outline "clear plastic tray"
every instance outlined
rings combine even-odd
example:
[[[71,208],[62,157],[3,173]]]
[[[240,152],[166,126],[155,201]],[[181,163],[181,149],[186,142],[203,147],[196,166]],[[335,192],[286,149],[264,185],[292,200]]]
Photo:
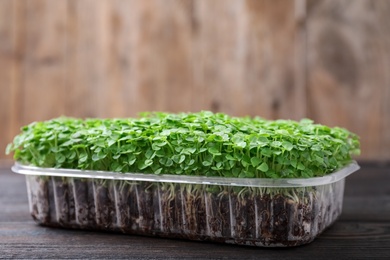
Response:
[[[309,243],[336,220],[341,213],[343,200],[345,178],[360,168],[355,161],[351,164],[332,174],[321,177],[302,179],[250,179],[148,174],[132,173],[121,173],[97,171],[86,171],[67,169],[42,168],[15,164],[11,169],[16,173],[26,175],[28,195],[31,215],[39,224],[59,227],[111,231],[119,231],[124,233],[208,241],[257,246],[294,246]]]

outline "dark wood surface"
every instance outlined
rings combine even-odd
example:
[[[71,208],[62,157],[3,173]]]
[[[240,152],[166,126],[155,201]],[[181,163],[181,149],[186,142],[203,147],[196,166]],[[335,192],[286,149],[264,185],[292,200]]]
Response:
[[[111,233],[93,232],[49,228],[36,225],[30,216],[28,210],[28,204],[24,176],[11,173],[8,166],[0,168],[0,258],[31,259],[35,258],[56,259],[84,259],[88,258],[99,259],[244,259],[383,259],[390,259],[390,165],[362,164],[362,169],[347,178],[342,216],[331,228],[327,230],[313,242],[308,245],[292,248],[259,248],[187,241],[135,236]]]

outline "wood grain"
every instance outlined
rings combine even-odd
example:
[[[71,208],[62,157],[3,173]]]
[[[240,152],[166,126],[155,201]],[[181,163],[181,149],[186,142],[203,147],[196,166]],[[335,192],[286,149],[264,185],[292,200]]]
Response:
[[[9,107],[13,106],[12,101],[13,75],[13,67],[15,62],[13,52],[14,52],[13,39],[13,31],[12,22],[14,18],[13,5],[12,0],[7,1],[1,1],[0,4],[0,74],[0,121],[3,127],[0,127],[0,148],[2,148],[1,153],[2,155],[7,143],[12,139],[11,134],[11,124],[12,116]]]
[[[294,39],[299,29],[296,23],[294,1],[233,1],[197,1],[195,6],[198,10],[197,23],[197,40],[195,44],[195,51],[196,55],[194,83],[197,89],[202,90],[206,105],[216,111],[222,111],[237,115],[257,115],[269,118],[301,118],[304,114],[305,93],[300,90],[305,86],[296,82],[294,66],[296,64],[295,57],[295,44]]]
[[[22,2],[26,5],[26,42],[25,46],[26,50],[24,61],[24,68],[23,87],[19,105],[21,106],[22,116],[21,124],[26,124],[38,120],[46,120],[61,115],[65,113],[63,99],[66,94],[66,21],[67,17],[66,8],[66,1],[34,0]]]
[[[365,159],[378,160],[387,160],[390,156],[389,132],[387,130],[390,118],[389,100],[390,96],[390,74],[386,72],[390,70],[390,19],[387,14],[390,10],[390,3],[386,1],[311,1],[307,21],[308,49],[308,86],[309,116],[324,124],[343,126],[355,132],[361,136],[362,152]]]
[[[78,117],[121,117],[136,116],[140,111],[160,110],[173,112],[206,110],[219,111],[238,116],[255,115],[272,119],[309,117],[320,123],[345,127],[361,136],[362,152],[360,159],[386,161],[390,159],[390,96],[390,32],[389,3],[385,0],[341,0],[275,0],[228,0],[224,1],[190,0],[100,0],[68,0],[60,1],[38,0],[0,0],[0,150],[4,151],[6,145],[18,132],[22,125],[63,115]],[[1,151],[0,159],[8,158]]]
[[[339,222],[312,243],[308,245],[289,249],[277,248],[258,248],[185,241],[133,236],[127,236],[119,234],[99,233],[84,231],[64,230],[41,227],[31,222],[19,222],[3,223],[0,227],[0,235],[2,239],[0,243],[1,257],[5,259],[13,258],[22,259],[108,259],[232,259],[258,259],[260,254],[262,259],[280,259],[284,260],[297,259],[345,259],[386,259],[390,257],[389,242],[390,223],[357,223]]]
[[[135,29],[136,33],[134,47],[132,55],[135,56],[133,65],[134,73],[133,79],[135,86],[136,105],[135,110],[141,111],[148,110],[159,110],[176,112],[181,111],[191,111],[191,100],[196,94],[192,95],[192,69],[191,65],[192,53],[192,34],[191,11],[190,1],[160,0],[154,1],[134,2],[134,13],[137,21]]]
[[[68,93],[65,97],[66,116],[83,117],[93,117],[99,116],[97,112],[101,107],[97,94],[102,87],[102,78],[105,74],[101,69],[102,63],[101,54],[98,48],[99,40],[97,37],[100,33],[98,25],[99,15],[98,9],[101,8],[102,1],[67,1],[67,19],[66,24],[67,28],[66,61],[66,82]]]
[[[0,2],[0,152],[0,158],[10,159],[12,156],[5,156],[3,153],[7,144],[12,141],[15,133],[19,132],[21,118],[20,99],[22,91],[23,68],[23,64],[25,40],[25,28],[24,24],[25,20],[25,5],[20,1],[5,0]]]

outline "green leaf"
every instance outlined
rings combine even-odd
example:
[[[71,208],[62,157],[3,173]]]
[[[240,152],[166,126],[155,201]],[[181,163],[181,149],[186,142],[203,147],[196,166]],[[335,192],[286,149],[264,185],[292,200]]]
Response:
[[[292,159],[291,161],[290,159],[290,164],[295,168],[297,168],[297,165],[298,163],[296,159]]]
[[[192,147],[188,148],[185,148],[185,151],[190,154],[194,154],[196,152],[196,148]]]
[[[150,159],[146,159],[144,163],[146,166],[149,166],[153,164],[153,160]]]
[[[244,155],[242,158],[241,162],[242,164],[245,168],[249,166],[251,163],[251,159],[248,155]]]
[[[282,144],[283,148],[287,150],[287,151],[291,151],[293,148],[294,147],[293,144],[287,141],[283,141]]]
[[[120,158],[121,156],[121,154],[116,154],[111,157],[115,160],[116,160]],[[104,158],[107,154],[103,154],[102,156],[105,156],[103,157],[101,158]]]
[[[261,154],[266,157],[271,157],[273,153],[273,151],[271,149],[267,148],[262,148],[261,150]]]
[[[247,178],[251,178],[255,177],[255,173],[252,171],[249,171],[245,172],[245,177]]]
[[[169,158],[168,157],[165,165],[168,167],[172,166],[173,164],[173,160]]]
[[[86,162],[88,159],[88,154],[86,153],[80,153],[79,158],[79,162],[82,163]]]
[[[321,157],[317,155],[313,156],[315,157],[315,160],[321,164],[324,164],[324,159]]]
[[[121,172],[124,166],[124,165],[121,164],[115,161],[115,163],[114,161],[111,165],[111,170],[115,172]]]
[[[75,159],[77,155],[75,151],[70,151],[67,157],[69,158],[67,159],[74,160]]]
[[[208,148],[203,147],[199,149],[199,153],[201,153],[208,150],[206,149]]]
[[[228,170],[233,169],[236,163],[235,161],[228,161],[227,168]]]
[[[59,153],[58,153],[55,155],[56,163],[62,164],[61,163],[65,162],[66,158],[63,154]]]
[[[11,153],[13,150],[13,144],[11,143],[7,145],[6,149],[6,153],[7,155]]]
[[[212,147],[208,148],[208,150],[211,154],[216,155],[221,155],[220,151],[215,147]]]
[[[232,171],[234,177],[238,177],[241,171],[241,169],[239,168],[234,168]]]
[[[92,160],[95,161],[101,160],[100,159],[99,155],[95,153],[94,155],[93,153]]]
[[[257,167],[261,162],[261,160],[257,157],[252,157],[251,159],[251,163],[253,167]]]
[[[202,165],[207,167],[212,165],[212,162],[207,161],[204,161],[203,160]]]
[[[107,143],[108,148],[109,147],[116,143],[116,140],[108,140]]]
[[[156,174],[160,174],[162,172],[163,168],[159,168],[153,172]]]
[[[155,151],[152,149],[148,149],[145,154],[145,156],[147,159],[151,159],[154,158],[155,154]]]
[[[237,159],[230,154],[227,154],[226,157],[227,160],[234,161]]]
[[[301,170],[305,170],[306,168],[300,161],[297,166],[298,169]]]
[[[134,156],[129,156],[127,163],[129,166],[133,165],[136,161],[136,157]]]
[[[141,170],[145,169],[154,163],[153,162],[153,161],[149,159],[144,160],[146,161],[140,161],[138,162],[138,166],[139,170]]]
[[[268,164],[265,162],[263,162],[259,167],[258,165],[257,169],[263,172],[267,172],[269,169]]]

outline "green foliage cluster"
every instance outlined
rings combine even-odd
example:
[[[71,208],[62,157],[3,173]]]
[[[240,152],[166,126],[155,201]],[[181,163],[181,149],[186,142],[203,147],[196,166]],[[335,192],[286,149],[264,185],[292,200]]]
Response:
[[[241,117],[231,117],[226,114],[203,111],[198,113],[183,113],[179,114],[161,113],[143,113],[139,118],[117,119],[76,119],[63,117],[43,122],[35,122],[22,128],[22,131],[7,148],[7,153],[14,152],[14,157],[19,163],[44,167],[66,168],[111,171],[127,173],[132,172],[164,174],[198,175],[249,178],[294,178],[322,176],[333,172],[351,162],[351,156],[360,152],[358,137],[345,129],[336,127],[332,128],[314,123],[310,120],[304,119],[299,122],[288,120],[280,120],[272,121],[259,118]]]

